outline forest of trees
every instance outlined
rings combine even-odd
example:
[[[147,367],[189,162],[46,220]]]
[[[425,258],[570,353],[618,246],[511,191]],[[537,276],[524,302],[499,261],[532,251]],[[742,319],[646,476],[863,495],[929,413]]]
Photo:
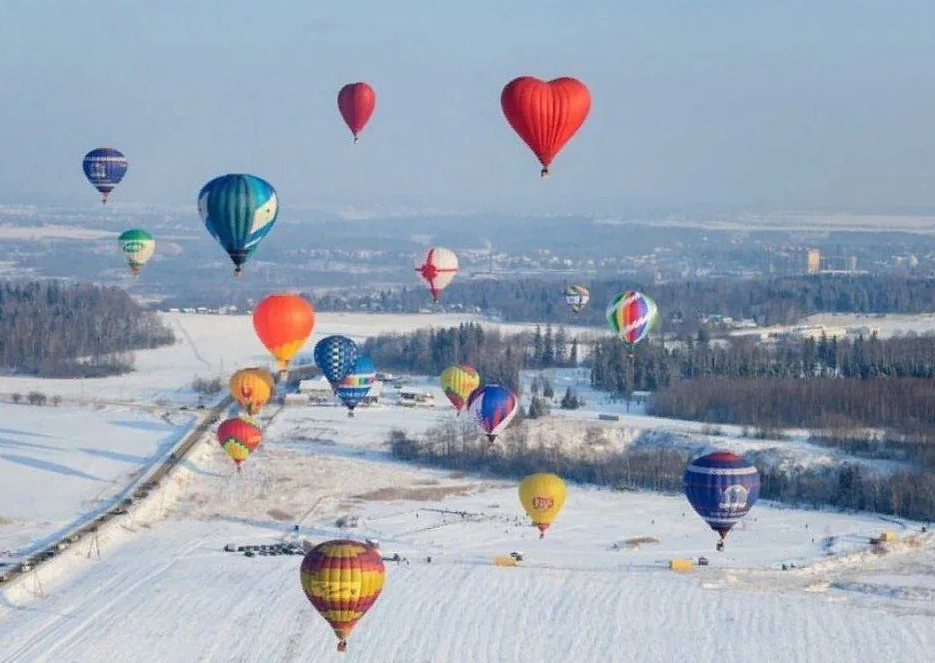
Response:
[[[133,350],[152,348],[174,343],[173,332],[163,324],[156,313],[145,311],[124,291],[119,288],[68,284],[53,281],[24,283],[0,282],[0,371],[32,374],[44,377],[93,377],[127,372],[133,368]]]
[[[576,365],[578,349],[577,340],[569,341],[564,329],[547,326],[544,331],[540,328],[535,332],[506,335],[495,329],[486,329],[477,323],[464,323],[459,326],[445,329],[424,329],[405,334],[384,334],[367,340],[362,349],[381,369],[407,371],[431,375],[438,374],[449,365],[463,363],[473,366],[485,382],[504,384],[520,394],[520,370],[528,368],[544,368]]]
[[[660,307],[662,329],[667,332],[695,333],[700,325],[699,315],[719,314],[737,319],[753,319],[762,325],[791,324],[810,314],[822,312],[858,313],[917,313],[935,310],[935,280],[882,275],[823,275],[747,279],[714,279],[648,284],[621,278],[595,280],[570,277],[570,281],[582,282],[591,289],[591,303],[578,315],[569,311],[562,297],[563,282],[553,279],[531,278],[463,281],[458,279],[443,293],[443,304],[470,310],[479,309],[485,314],[500,317],[506,321],[525,321],[604,326],[605,306],[622,290],[637,289],[653,296]],[[414,286],[367,296],[325,295],[316,299],[316,307],[322,310],[360,310],[375,307],[385,311],[415,312],[427,306],[428,298],[424,287]]]
[[[421,437],[412,437],[402,430],[391,430],[388,442],[392,454],[399,459],[464,471],[482,471],[499,477],[518,478],[533,472],[555,472],[567,480],[606,486],[616,489],[643,489],[681,493],[683,472],[692,455],[688,450],[666,447],[646,448],[636,444],[623,451],[601,451],[607,444],[604,431],[597,425],[586,429],[580,448],[570,451],[554,447],[541,438],[542,427],[535,431],[526,423],[514,424],[498,438],[497,446],[490,448],[485,439],[474,430],[469,421],[451,420],[429,430]],[[760,471],[762,484],[761,497],[800,506],[817,507],[825,505],[845,509],[864,510],[923,520],[935,520],[935,472],[933,468],[901,471],[885,477],[850,462],[836,466],[799,469],[792,473],[773,465],[753,452],[747,455]]]

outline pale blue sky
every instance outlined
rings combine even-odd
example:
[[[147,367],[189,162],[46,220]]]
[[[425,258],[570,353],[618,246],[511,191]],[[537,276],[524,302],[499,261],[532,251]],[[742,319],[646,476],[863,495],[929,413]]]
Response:
[[[610,212],[647,205],[803,208],[935,208],[935,4],[929,0],[645,0],[554,0],[550,1],[340,0],[325,3],[306,0],[0,0],[0,203],[40,202],[93,203],[97,198],[80,173],[81,154],[98,144],[119,147],[130,159],[130,172],[112,199],[125,202],[188,203],[204,182],[219,173],[244,170],[268,178],[288,206],[389,205],[481,210]],[[499,91],[510,78],[521,75],[578,77],[590,87],[594,103],[589,121],[553,163],[553,178],[540,182],[537,161],[507,126],[499,107]],[[355,148],[337,112],[334,97],[342,84],[362,78],[377,89],[377,112]]]

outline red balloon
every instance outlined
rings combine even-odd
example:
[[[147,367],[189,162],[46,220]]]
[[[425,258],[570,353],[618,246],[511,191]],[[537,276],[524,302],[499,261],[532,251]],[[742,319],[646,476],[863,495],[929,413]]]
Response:
[[[591,104],[590,94],[586,86],[575,78],[563,77],[546,82],[533,77],[524,76],[513,80],[504,87],[501,96],[501,104],[503,112],[512,127],[537,156],[543,166],[541,176],[549,175],[548,168],[553,159],[584,122],[589,112]]]
[[[355,144],[359,134],[370,119],[375,107],[375,92],[367,83],[359,82],[345,85],[338,93],[338,105],[341,115],[353,134]]]

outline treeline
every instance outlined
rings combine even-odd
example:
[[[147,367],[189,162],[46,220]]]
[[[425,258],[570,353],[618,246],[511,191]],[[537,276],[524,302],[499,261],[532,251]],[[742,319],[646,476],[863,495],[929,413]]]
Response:
[[[742,337],[733,338],[730,342],[709,342],[703,330],[696,337],[683,341],[667,341],[665,345],[653,340],[637,346],[631,357],[624,345],[611,337],[596,341],[591,358],[593,387],[621,395],[636,390],[658,390],[680,380],[720,377],[729,378],[784,378],[807,379],[826,377],[862,379],[883,378],[935,378],[935,336],[923,336],[881,339],[874,336],[840,340],[825,337],[766,344]]]
[[[518,478],[533,472],[553,472],[570,481],[600,485],[620,490],[642,489],[681,493],[684,469],[692,457],[688,450],[658,447],[649,449],[634,445],[622,451],[602,451],[608,444],[603,430],[596,426],[586,429],[578,449],[557,448],[551,445],[527,424],[514,425],[499,437],[493,449],[467,422],[449,421],[427,431],[417,439],[398,429],[391,431],[388,442],[392,453],[397,459],[464,471],[482,471],[499,477]],[[761,497],[799,506],[830,506],[843,509],[863,510],[922,520],[935,519],[935,471],[901,471],[890,476],[881,476],[850,462],[839,466],[800,469],[791,473],[770,464],[756,454],[747,454],[761,473]]]
[[[535,278],[457,281],[444,291],[443,304],[465,310],[474,310],[509,321],[535,321],[603,326],[606,304],[622,290],[637,289],[653,296],[659,305],[664,330],[680,333],[694,333],[700,325],[698,316],[717,314],[738,319],[754,319],[761,325],[792,324],[811,314],[823,312],[854,313],[919,313],[935,310],[935,280],[882,275],[804,275],[750,280],[716,279],[650,284],[622,278],[592,280],[569,275],[568,282],[582,282],[592,291],[592,301],[578,316],[569,311],[562,298],[563,280]],[[426,307],[429,299],[424,288],[414,286],[370,295],[350,296],[337,293],[316,297],[316,307],[322,310],[346,310],[377,309],[385,311],[414,312]]]
[[[174,343],[174,334],[162,322],[156,313],[145,311],[120,288],[46,282],[0,283],[0,369],[11,372],[26,373],[46,377],[93,377],[123,373],[133,369],[133,350],[153,348]]]
[[[546,368],[576,365],[578,350],[577,340],[569,340],[564,329],[540,328],[533,333],[505,334],[495,329],[486,329],[478,323],[464,323],[457,327],[423,329],[405,334],[385,334],[366,339],[363,350],[381,370],[394,370],[436,375],[451,364],[469,364],[476,369],[485,383],[500,383],[520,393],[520,370],[527,368]]]

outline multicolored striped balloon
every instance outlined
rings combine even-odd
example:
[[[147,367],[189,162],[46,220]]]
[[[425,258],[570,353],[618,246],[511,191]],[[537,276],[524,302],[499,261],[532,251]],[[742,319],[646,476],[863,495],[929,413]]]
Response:
[[[236,464],[239,472],[241,463],[245,460],[256,450],[262,439],[262,431],[252,422],[239,417],[235,417],[225,421],[218,427],[217,434],[218,441],[227,454]]]
[[[376,371],[372,360],[367,356],[358,356],[352,370],[335,386],[335,392],[342,402],[348,409],[348,417],[353,416],[354,408],[368,395],[375,380]]]
[[[590,299],[590,292],[585,286],[578,284],[566,286],[564,290],[564,298],[566,303],[574,313],[578,313],[586,306]]]
[[[628,291],[618,295],[608,306],[606,310],[606,316],[612,330],[629,346],[633,346],[646,337],[651,331],[657,319],[658,309],[653,299],[642,293],[634,291]]]
[[[440,376],[440,382],[447,398],[457,410],[459,415],[466,405],[469,396],[480,385],[480,377],[475,369],[469,365],[463,364],[451,366],[443,370]]]
[[[506,387],[494,384],[490,384],[477,389],[469,396],[467,408],[471,417],[482,432],[486,434],[490,443],[494,442],[496,438],[510,423],[516,414],[518,407],[518,400],[514,393]]]
[[[737,454],[727,451],[718,451],[694,459],[686,469],[683,480],[685,494],[694,509],[723,540],[734,525],[745,516],[757,500],[760,492],[760,477],[756,468]]]
[[[372,606],[381,593],[385,577],[385,569],[379,552],[371,546],[352,540],[332,540],[317,545],[303,559],[300,570],[301,585],[309,601],[332,628],[339,639],[338,651],[346,651],[348,637],[355,625]]]

